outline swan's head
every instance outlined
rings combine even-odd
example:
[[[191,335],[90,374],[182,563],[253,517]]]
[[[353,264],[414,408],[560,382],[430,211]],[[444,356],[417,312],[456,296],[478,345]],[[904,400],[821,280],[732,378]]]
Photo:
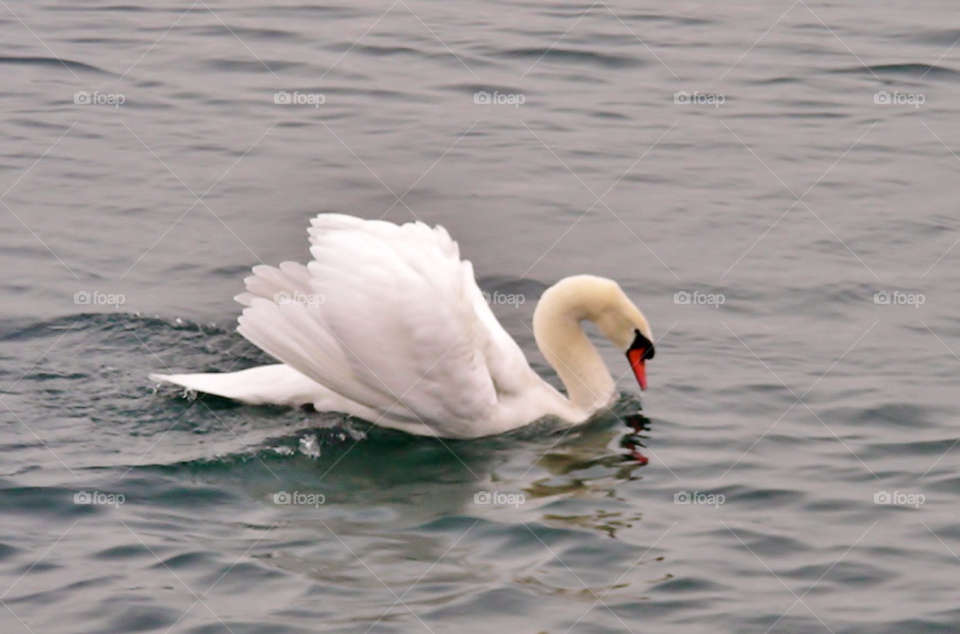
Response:
[[[647,386],[645,367],[646,360],[654,358],[655,352],[652,333],[646,318],[627,296],[616,282],[602,278],[594,278],[600,292],[600,301],[597,305],[595,316],[589,319],[595,323],[599,331],[615,346],[624,351],[641,390],[645,390]]]
[[[563,279],[544,293],[534,315],[535,331],[538,321],[547,321],[547,314],[559,314],[577,321],[588,320],[594,323],[603,336],[625,353],[641,390],[645,390],[647,386],[645,367],[646,360],[654,358],[655,350],[651,329],[643,314],[626,295],[614,280],[588,275],[580,275]],[[549,328],[548,323],[542,325]]]

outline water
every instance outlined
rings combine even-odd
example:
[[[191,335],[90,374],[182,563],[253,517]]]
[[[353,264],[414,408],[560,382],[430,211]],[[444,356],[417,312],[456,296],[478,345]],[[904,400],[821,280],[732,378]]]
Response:
[[[956,588],[960,548],[956,381],[960,340],[956,198],[960,53],[948,3],[669,3],[431,3],[402,0],[318,5],[203,2],[171,5],[8,2],[0,13],[3,130],[0,154],[0,247],[5,255],[0,307],[0,456],[0,631],[7,632],[754,632],[954,632],[960,625]],[[630,459],[624,417],[639,406],[628,379],[616,414],[565,435],[543,426],[476,442],[442,442],[381,430],[333,415],[183,398],[172,390],[154,391],[149,372],[241,369],[269,361],[232,331],[240,308],[232,301],[251,265],[305,259],[308,218],[322,210],[446,225],[490,292],[525,295],[525,304],[494,309],[544,376],[551,377],[528,331],[534,302],[544,288],[565,275],[588,272],[617,278],[647,314],[659,340],[643,402],[646,466]],[[279,91],[324,97],[322,104],[274,104]],[[119,295],[122,305],[74,303],[82,292]],[[602,350],[616,377],[628,371],[620,351]],[[480,90],[513,103],[473,103]],[[75,504],[80,492],[97,493],[102,504]],[[495,505],[474,503],[481,492],[502,494]],[[880,492],[899,495],[892,505],[874,503]],[[874,303],[879,292],[898,293],[891,304]],[[275,504],[280,491],[304,504]],[[81,91],[104,103],[73,103]],[[882,90],[896,103],[874,103]]]

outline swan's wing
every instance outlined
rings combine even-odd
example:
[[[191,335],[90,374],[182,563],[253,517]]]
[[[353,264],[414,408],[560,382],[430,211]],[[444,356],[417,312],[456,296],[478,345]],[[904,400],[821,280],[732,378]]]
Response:
[[[278,268],[257,266],[240,301],[248,306],[240,318],[239,332],[254,344],[305,375],[349,399],[380,412],[385,417],[429,424],[441,435],[460,435],[452,427],[493,417],[500,383],[509,384],[510,368],[519,362],[528,368],[520,350],[494,319],[475,284],[471,263],[460,260],[458,246],[442,228],[432,229],[421,223],[397,224],[323,213],[311,222],[310,236],[312,260],[306,267],[288,262]],[[278,293],[286,293],[293,301],[278,303]],[[486,314],[478,315],[478,300]]]

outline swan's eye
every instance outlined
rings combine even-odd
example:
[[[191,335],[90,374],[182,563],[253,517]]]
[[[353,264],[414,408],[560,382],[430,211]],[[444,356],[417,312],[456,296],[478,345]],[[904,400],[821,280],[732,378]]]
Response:
[[[629,358],[629,352],[636,351],[642,351],[641,356],[642,360],[652,359],[655,355],[655,349],[654,344],[637,329],[635,329],[636,336],[633,342],[627,352]]]

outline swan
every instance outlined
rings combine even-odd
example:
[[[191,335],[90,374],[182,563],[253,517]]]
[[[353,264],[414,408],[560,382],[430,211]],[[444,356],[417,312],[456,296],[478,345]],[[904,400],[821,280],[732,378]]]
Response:
[[[238,333],[282,363],[225,373],[151,374],[149,379],[248,403],[314,407],[318,411],[339,412],[414,434],[466,439],[502,433],[550,416],[569,426],[580,424],[615,403],[616,385],[604,362],[581,328],[583,320],[593,322],[604,337],[624,352],[641,390],[646,389],[645,361],[656,353],[648,321],[615,281],[587,274],[564,278],[543,293],[532,316],[536,345],[566,387],[567,397],[552,387],[531,368],[520,348],[498,322],[476,283],[472,263],[460,259],[459,247],[445,229],[414,222],[399,225],[380,220],[370,221],[340,214],[324,213],[310,221],[311,262],[255,266],[245,281],[246,291],[234,298],[246,307],[239,318]]]

